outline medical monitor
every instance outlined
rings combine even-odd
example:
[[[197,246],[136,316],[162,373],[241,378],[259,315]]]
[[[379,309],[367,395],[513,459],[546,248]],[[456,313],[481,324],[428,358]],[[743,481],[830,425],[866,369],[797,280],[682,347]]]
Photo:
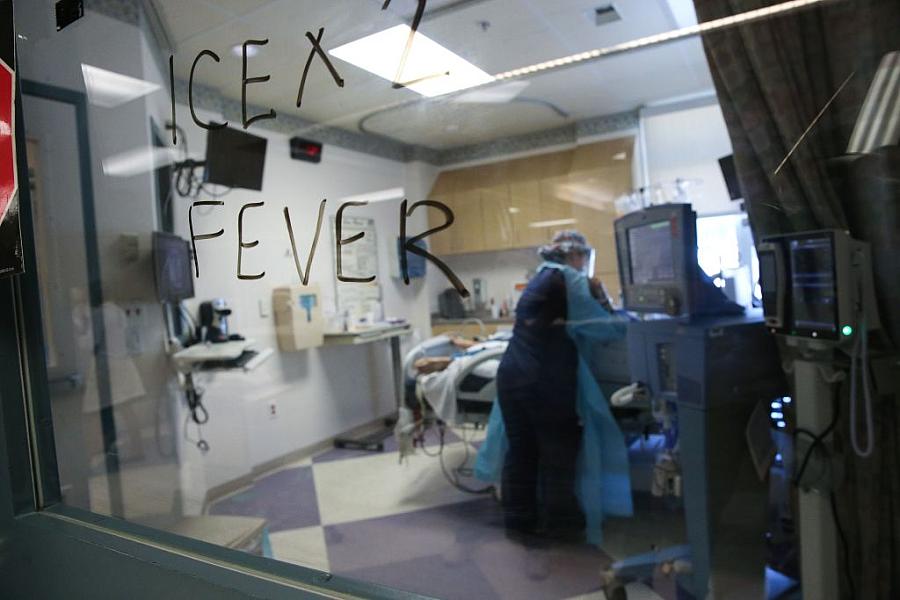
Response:
[[[253,135],[239,130],[227,128],[210,129],[207,136],[206,165],[205,182],[230,187],[261,191],[267,146],[266,138]]]
[[[871,263],[869,245],[854,239],[844,230],[822,230],[765,238],[759,246],[760,280],[766,325],[774,332],[792,336],[840,343],[850,340],[860,330],[864,317],[866,329],[876,329],[880,324],[874,298],[874,286],[871,274]]]
[[[719,166],[731,200],[735,201],[743,199],[743,195],[738,178],[733,155],[729,155],[719,159]]]
[[[175,235],[159,232],[154,232],[152,242],[153,259],[157,297],[162,302],[177,302],[194,297],[194,287],[189,242]]]
[[[696,215],[688,204],[667,204],[647,208],[624,216],[615,221],[615,232],[620,276],[626,310],[647,313],[664,313],[672,316],[689,315],[693,308],[693,291],[697,268]]]

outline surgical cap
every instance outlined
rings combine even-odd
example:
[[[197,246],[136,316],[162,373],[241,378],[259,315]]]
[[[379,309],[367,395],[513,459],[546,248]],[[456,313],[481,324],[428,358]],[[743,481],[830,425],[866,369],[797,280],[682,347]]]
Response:
[[[545,261],[565,264],[569,256],[573,254],[588,254],[593,250],[588,244],[586,238],[579,232],[574,230],[560,231],[555,235],[551,244],[543,246],[538,250],[539,256]]]

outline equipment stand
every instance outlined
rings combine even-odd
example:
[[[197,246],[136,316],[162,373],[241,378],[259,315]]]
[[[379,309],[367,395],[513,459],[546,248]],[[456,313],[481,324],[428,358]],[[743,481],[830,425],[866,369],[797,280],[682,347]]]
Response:
[[[392,372],[396,410],[393,415],[385,419],[384,427],[374,432],[360,437],[340,436],[334,440],[334,446],[339,449],[360,450],[372,452],[384,452],[384,442],[394,434],[393,426],[396,422],[398,412],[404,401],[404,380],[403,365],[401,353],[401,335],[409,334],[409,326],[394,328],[383,335],[372,339],[371,341],[389,339],[391,352]],[[366,339],[360,336],[349,343],[366,343]]]
[[[803,597],[821,600],[837,600],[840,596],[837,535],[830,499],[833,482],[830,477],[826,485],[818,489],[799,487],[799,527],[801,554],[801,572]],[[832,391],[821,370],[825,364],[798,359],[794,364],[797,427],[819,434],[827,428],[832,418]],[[813,442],[807,436],[798,436],[794,456],[800,462]],[[815,472],[824,467],[812,457],[806,471]],[[830,447],[833,436],[829,434],[825,441],[826,447]]]

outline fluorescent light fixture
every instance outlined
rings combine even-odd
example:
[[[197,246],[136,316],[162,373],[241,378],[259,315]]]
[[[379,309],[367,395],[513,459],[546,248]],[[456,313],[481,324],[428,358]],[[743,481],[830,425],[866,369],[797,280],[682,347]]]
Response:
[[[615,160],[619,161],[626,160],[627,156],[626,152],[622,151],[617,153],[612,156],[612,159]]]
[[[470,91],[453,98],[452,102],[461,103],[474,103],[497,104],[510,102],[520,94],[531,83],[526,81],[514,81],[499,85],[487,87]]]
[[[342,199],[342,202],[361,202],[374,203],[393,200],[399,200],[405,197],[405,190],[401,187],[397,187],[378,191],[360,194],[348,197]]]
[[[399,84],[409,83],[405,86],[426,97],[434,97],[491,82],[493,78],[487,73],[421,33],[416,31]],[[408,25],[402,24],[330,50],[329,54],[392,82],[397,76],[411,30]]]
[[[174,148],[158,147],[141,147],[118,154],[101,160],[101,169],[105,175],[113,177],[127,177],[156,170],[161,167],[172,164],[176,161],[176,152]]]
[[[144,80],[117,73],[90,65],[82,64],[82,71],[89,102],[93,105],[108,108],[116,107],[159,90],[161,86]]]
[[[497,80],[511,79],[565,67],[584,62],[598,59],[664,43],[685,39],[719,30],[733,27],[827,3],[836,2],[840,0],[792,0],[777,4],[676,29],[603,48],[579,53],[500,73],[494,76]]]
[[[557,227],[577,224],[577,219],[570,218],[568,219],[563,219],[543,221],[533,222],[528,225],[532,228]]]
[[[517,214],[521,212],[521,209],[517,207],[511,206],[512,207],[508,207],[508,212],[511,214]]]

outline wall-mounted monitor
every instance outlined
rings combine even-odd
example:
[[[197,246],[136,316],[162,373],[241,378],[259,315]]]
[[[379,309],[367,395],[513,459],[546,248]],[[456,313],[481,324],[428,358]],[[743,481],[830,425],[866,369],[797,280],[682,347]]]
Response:
[[[852,339],[860,329],[864,317],[866,329],[875,329],[880,325],[874,297],[874,284],[872,278],[869,245],[854,239],[844,230],[820,230],[765,238],[759,246],[760,282],[766,324],[773,332],[840,343]]]
[[[153,232],[152,247],[155,281],[158,299],[162,302],[179,302],[194,296],[194,285],[189,242],[175,235],[159,232]]]
[[[233,188],[240,188],[260,191],[262,187],[267,144],[267,139],[228,127],[208,130],[207,140],[205,182]]]
[[[743,193],[738,179],[733,155],[729,155],[719,159],[720,168],[731,200],[735,201],[743,199]]]

